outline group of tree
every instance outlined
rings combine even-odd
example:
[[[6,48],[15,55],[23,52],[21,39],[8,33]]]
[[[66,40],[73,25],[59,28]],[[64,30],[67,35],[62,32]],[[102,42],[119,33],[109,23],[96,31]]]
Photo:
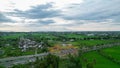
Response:
[[[81,65],[80,57],[79,56],[75,56],[69,55],[68,58],[67,68],[82,68],[82,63]]]
[[[42,58],[36,57],[36,61],[34,62],[30,62],[26,64],[21,64],[15,65],[11,68],[59,68],[59,57],[54,55],[48,54],[50,55],[45,56],[47,57]]]

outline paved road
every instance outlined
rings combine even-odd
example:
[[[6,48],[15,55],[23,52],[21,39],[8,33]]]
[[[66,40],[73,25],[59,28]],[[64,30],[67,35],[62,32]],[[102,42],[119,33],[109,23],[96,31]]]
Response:
[[[120,46],[120,43],[111,43],[113,44],[108,44],[96,46],[90,47],[84,47],[80,49],[82,52],[87,52],[91,51],[98,50],[106,48],[109,48],[115,46]]]
[[[0,59],[0,65],[2,65],[8,67],[15,64],[20,64],[18,63],[23,64],[28,62],[32,62],[35,61],[36,57],[42,58],[43,57],[49,54],[50,53],[40,53],[42,54],[32,55],[22,56],[16,57],[12,57]]]
[[[0,65],[5,65],[3,66],[9,67],[15,64],[22,64],[35,61],[36,57],[43,58],[50,53],[48,53],[47,51],[47,53],[43,53],[35,55],[19,56],[20,57],[12,57],[0,59]],[[80,49],[82,52],[87,52],[101,49],[106,48],[107,48],[120,45],[120,43],[116,43],[112,44],[102,45],[90,47],[84,47]],[[62,54],[67,54],[75,52],[74,51],[74,49],[69,49],[65,50],[62,50],[60,53],[56,54],[60,56]]]

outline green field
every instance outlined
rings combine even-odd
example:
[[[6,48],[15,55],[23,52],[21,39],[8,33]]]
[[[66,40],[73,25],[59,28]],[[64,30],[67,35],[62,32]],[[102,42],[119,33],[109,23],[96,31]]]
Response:
[[[78,40],[80,41],[69,42],[72,44],[78,46],[90,46],[99,45],[112,43],[119,42],[120,40]]]
[[[111,57],[112,57],[117,60],[120,61],[120,46],[115,46],[117,47],[107,48],[102,50],[103,53]]]
[[[108,59],[102,56],[97,52],[96,51],[92,51],[92,52],[85,53],[81,56],[78,58],[80,59],[82,64],[82,68],[87,68],[87,64],[90,63],[92,64],[94,68],[120,68],[120,65],[115,63]],[[69,63],[69,61],[65,59],[61,59],[63,60],[60,60],[59,68],[67,68],[67,63]],[[94,63],[94,59],[96,62],[97,63]]]
[[[94,68],[120,68],[120,65],[117,64],[112,62],[113,61],[111,61],[100,55],[96,52],[95,51],[93,52],[89,52],[83,55],[82,58],[85,58],[89,61],[87,62],[93,62],[94,59],[96,59],[96,64],[94,64]],[[85,68],[86,64],[86,61],[85,63],[83,59],[82,60],[83,64],[83,68]]]

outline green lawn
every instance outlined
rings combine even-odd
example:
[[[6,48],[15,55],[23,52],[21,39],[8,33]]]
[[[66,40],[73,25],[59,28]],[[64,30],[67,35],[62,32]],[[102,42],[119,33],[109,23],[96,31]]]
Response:
[[[119,42],[120,40],[82,40],[78,41],[70,42],[71,44],[79,46],[92,46],[97,45],[106,44],[110,43]]]
[[[115,46],[117,47],[107,48],[102,50],[102,52],[106,53],[105,54],[110,56],[120,61],[120,46]]]
[[[84,58],[85,58],[89,61],[87,62],[93,62],[93,59],[96,59],[96,64],[94,64],[94,68],[120,68],[120,65],[117,64],[112,62],[112,61],[109,60],[100,55],[96,52],[94,51],[95,52],[90,52],[86,53],[81,57]],[[83,67],[84,68],[85,68],[86,64],[85,60],[84,62],[82,58]]]

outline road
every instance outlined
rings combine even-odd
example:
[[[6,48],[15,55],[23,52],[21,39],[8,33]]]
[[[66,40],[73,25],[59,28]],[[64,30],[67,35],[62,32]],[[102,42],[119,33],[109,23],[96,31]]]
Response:
[[[22,64],[30,62],[34,62],[36,58],[37,57],[42,58],[50,53],[40,53],[42,54],[32,55],[23,56],[15,57],[11,57],[0,59],[0,65],[2,65],[8,67],[9,67],[16,64]]]

